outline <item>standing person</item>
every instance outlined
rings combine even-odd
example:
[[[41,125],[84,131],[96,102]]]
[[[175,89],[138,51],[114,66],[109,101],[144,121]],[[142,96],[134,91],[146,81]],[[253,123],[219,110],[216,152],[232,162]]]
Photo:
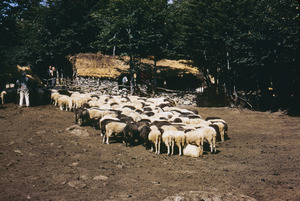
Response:
[[[55,87],[56,85],[57,72],[54,66],[52,68],[52,87]]]
[[[122,79],[122,83],[123,87],[125,86],[128,81],[127,75],[126,77],[125,75]]]
[[[47,71],[47,77],[48,75],[47,80],[47,86],[51,87],[52,83],[52,68],[50,65],[49,68]]]
[[[19,107],[22,107],[23,105],[24,95],[25,97],[26,106],[29,107],[30,103],[29,102],[29,95],[28,82],[29,78],[25,76],[27,75],[26,74],[24,71],[22,74],[22,77],[16,82],[19,87],[18,91],[19,91],[20,96]]]

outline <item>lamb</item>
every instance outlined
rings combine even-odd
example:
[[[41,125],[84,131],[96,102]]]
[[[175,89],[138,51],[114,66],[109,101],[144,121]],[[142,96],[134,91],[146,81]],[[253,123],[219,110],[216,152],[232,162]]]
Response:
[[[155,126],[151,126],[150,128],[151,130],[148,136],[148,140],[150,141],[151,145],[151,151],[154,151],[154,149],[153,145],[155,146],[155,154],[159,155],[160,153],[160,147],[162,135],[158,128]]]
[[[183,155],[197,158],[201,155],[203,154],[202,149],[199,147],[195,145],[187,144],[183,149]]]
[[[113,134],[117,135],[118,134],[123,134],[123,139],[124,137],[124,129],[127,125],[126,123],[118,122],[112,122],[108,123],[105,127],[106,129],[106,132],[104,136],[103,137],[103,143],[109,144],[109,139]]]

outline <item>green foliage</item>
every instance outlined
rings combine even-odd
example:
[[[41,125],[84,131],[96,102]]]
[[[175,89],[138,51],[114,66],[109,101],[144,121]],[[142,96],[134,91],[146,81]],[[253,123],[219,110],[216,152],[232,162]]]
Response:
[[[118,0],[114,1],[107,1],[102,8],[94,11],[91,15],[96,22],[100,30],[98,38],[95,43],[101,50],[107,53],[112,54],[114,46],[117,48],[117,54],[125,54],[133,56],[141,55],[157,55],[162,50],[164,31],[165,15],[167,4],[166,0],[141,1],[139,0]]]

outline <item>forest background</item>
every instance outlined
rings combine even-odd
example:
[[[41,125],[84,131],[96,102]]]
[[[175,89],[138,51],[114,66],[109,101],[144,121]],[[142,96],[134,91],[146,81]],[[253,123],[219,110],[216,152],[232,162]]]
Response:
[[[236,97],[242,93],[252,105],[254,109],[263,110],[286,110],[290,114],[299,113],[300,104],[299,91],[299,5],[298,1],[290,0],[177,0],[170,1],[166,0],[43,0],[6,0],[0,2],[0,89],[4,89],[5,83],[13,81],[15,77],[11,76],[13,67],[17,65],[30,65],[34,72],[43,77],[49,65],[57,66],[67,74],[72,74],[66,56],[87,52],[94,53],[99,52],[110,55],[125,55],[130,56],[131,60],[130,66],[132,71],[138,67],[134,61],[139,58],[151,56],[156,61],[163,58],[176,59],[188,59],[192,61],[194,66],[198,67],[206,77],[211,76],[216,78],[218,82],[212,83],[207,79],[207,86],[214,89],[213,93],[221,90],[229,97]]]

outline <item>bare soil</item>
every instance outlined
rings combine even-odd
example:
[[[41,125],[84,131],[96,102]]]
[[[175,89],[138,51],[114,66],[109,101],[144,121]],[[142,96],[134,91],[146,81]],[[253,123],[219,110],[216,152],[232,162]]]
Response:
[[[209,116],[218,116],[227,121],[229,128],[229,139],[223,143],[218,142],[217,146],[218,154],[206,153],[198,158],[174,155],[169,157],[164,153],[156,155],[142,146],[127,147],[123,144],[118,142],[107,145],[103,143],[98,130],[88,126],[82,127],[82,132],[72,132],[65,129],[75,124],[73,112],[60,111],[56,106],[48,105],[26,108],[19,108],[14,104],[6,104],[0,110],[0,200],[273,200],[300,200],[300,118],[288,116],[281,113],[257,112],[246,110],[242,111],[228,108],[196,108],[204,119]]]

